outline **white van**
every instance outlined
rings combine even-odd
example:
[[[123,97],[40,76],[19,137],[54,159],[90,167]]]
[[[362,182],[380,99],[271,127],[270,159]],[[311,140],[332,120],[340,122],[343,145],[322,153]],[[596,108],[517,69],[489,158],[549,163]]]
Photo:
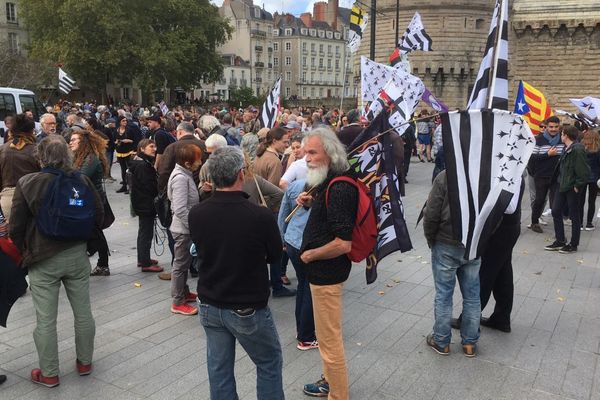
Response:
[[[39,120],[40,116],[46,112],[43,106],[32,91],[27,90],[3,87],[0,87],[0,133],[3,138],[5,126],[4,121],[5,117],[22,113],[26,110],[30,110],[33,114],[36,125],[36,130],[40,129]]]

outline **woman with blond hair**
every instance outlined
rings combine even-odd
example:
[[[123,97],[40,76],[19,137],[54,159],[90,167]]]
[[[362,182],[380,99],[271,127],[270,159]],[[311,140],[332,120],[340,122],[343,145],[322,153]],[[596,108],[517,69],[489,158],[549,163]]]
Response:
[[[584,207],[586,199],[586,193],[589,188],[588,201],[588,205],[587,222],[584,228],[587,231],[591,231],[595,229],[593,222],[596,209],[595,204],[598,191],[598,187],[597,182],[600,177],[600,133],[596,130],[587,130],[584,135],[581,143],[585,146],[587,161],[590,168],[590,175],[585,186],[583,186],[580,195],[580,211],[582,226],[583,228]]]
[[[89,177],[103,201],[106,201],[106,195],[103,185],[103,178],[108,171],[109,167],[106,155],[107,141],[100,132],[96,132],[84,130],[80,130],[72,133],[69,143],[69,146],[73,154],[73,165],[74,169],[78,170],[83,174]],[[101,229],[96,230],[97,237],[95,241],[99,256],[97,265],[90,274],[92,276],[109,276],[110,272],[108,264],[109,252],[107,241]]]

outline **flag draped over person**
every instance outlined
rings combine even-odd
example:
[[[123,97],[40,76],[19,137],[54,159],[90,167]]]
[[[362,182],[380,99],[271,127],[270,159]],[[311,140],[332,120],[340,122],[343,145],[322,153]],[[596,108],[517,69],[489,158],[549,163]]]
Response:
[[[58,86],[59,90],[65,94],[69,94],[74,86],[76,81],[73,79],[64,71],[59,66],[59,82]]]
[[[420,100],[425,89],[424,85],[419,78],[409,74],[402,73],[396,76],[395,80],[393,76],[380,92],[376,100],[371,104],[367,118],[372,120],[378,116],[382,111],[386,111],[389,119],[389,123],[396,131],[401,136],[409,125],[404,123],[410,119]]]
[[[379,136],[379,134],[390,130],[389,117],[386,111],[380,113],[371,124],[360,136],[365,140],[349,157],[350,164],[357,176],[370,190],[377,218],[378,236],[375,251],[367,260],[366,278],[368,283],[374,282],[377,277],[377,265],[379,261],[390,254],[398,251],[405,252],[413,249],[404,217],[404,211],[400,193],[399,184],[400,174],[394,158],[393,144],[394,138],[400,139],[395,132],[388,132]]]
[[[523,81],[520,81],[515,103],[514,113],[521,115],[528,124],[533,134],[537,136],[541,131],[540,125],[548,118],[553,115],[551,107],[549,106],[543,93],[527,83]]]
[[[581,99],[569,99],[575,106],[577,106],[581,113],[592,120],[595,120],[596,118],[600,118],[600,99],[588,96]]]
[[[281,77],[279,77],[276,81],[272,89],[269,93],[262,107],[260,115],[261,125],[264,127],[271,128],[275,127],[278,111],[279,113],[280,103]]]
[[[444,145],[448,186],[448,193],[454,234],[465,247],[465,258],[471,260],[480,256],[485,245],[514,196],[519,194],[521,176],[533,151],[535,139],[528,125],[520,115],[500,110],[485,109],[445,113],[441,114],[442,126],[442,138]]]
[[[355,53],[359,49],[363,33],[368,21],[368,16],[365,11],[361,7],[361,3],[357,2],[353,4],[351,11],[348,35],[348,41],[347,46],[351,53]]]
[[[432,39],[426,32],[421,20],[420,14],[416,11],[405,33],[399,41],[398,46],[401,55],[409,53],[416,50],[428,51],[432,51]]]
[[[470,109],[494,108],[504,110],[508,110],[508,0],[497,0],[492,19],[483,58],[478,73],[477,78],[468,102],[467,108]]]

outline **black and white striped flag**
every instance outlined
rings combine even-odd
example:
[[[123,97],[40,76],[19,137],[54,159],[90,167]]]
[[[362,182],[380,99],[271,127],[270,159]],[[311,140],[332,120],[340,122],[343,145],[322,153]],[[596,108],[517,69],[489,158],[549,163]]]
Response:
[[[496,4],[492,19],[483,59],[482,60],[475,84],[471,93],[467,107],[469,109],[497,108],[496,109],[508,110],[508,0],[496,0]],[[491,105],[489,104],[488,97],[488,93],[491,93],[492,99]],[[498,29],[500,29],[500,36],[497,44],[496,41],[498,33]],[[503,22],[498,26],[499,16]]]
[[[505,111],[485,109],[445,113],[441,114],[442,130],[448,187],[448,192],[454,237],[461,241],[465,248],[465,258],[470,260],[478,257],[514,196],[519,194],[521,176],[533,151],[535,139],[528,125],[520,115]]]
[[[62,68],[59,68],[59,90],[65,94],[69,94],[75,84],[75,80],[72,79],[67,73],[62,70]]]
[[[421,20],[420,14],[416,12],[405,33],[398,44],[401,55],[406,54],[415,50],[432,51],[432,40],[425,30]]]
[[[275,125],[277,120],[277,116],[280,106],[281,77],[279,77],[275,83],[272,89],[266,99],[262,107],[260,115],[261,123],[262,127],[273,128]]]

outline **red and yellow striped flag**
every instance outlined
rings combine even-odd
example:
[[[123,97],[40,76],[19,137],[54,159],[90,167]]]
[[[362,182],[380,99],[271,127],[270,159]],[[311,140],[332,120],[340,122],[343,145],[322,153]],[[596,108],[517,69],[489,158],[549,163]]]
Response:
[[[541,132],[540,125],[541,123],[554,114],[551,108],[548,104],[543,93],[524,81],[522,81],[523,85],[523,92],[525,100],[529,109],[529,113],[524,114],[523,117],[528,123],[535,136]]]

